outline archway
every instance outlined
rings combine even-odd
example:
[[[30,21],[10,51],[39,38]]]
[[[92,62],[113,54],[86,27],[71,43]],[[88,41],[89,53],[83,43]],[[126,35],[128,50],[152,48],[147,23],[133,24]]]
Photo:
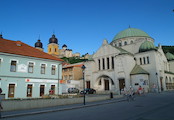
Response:
[[[97,87],[99,91],[108,91],[113,89],[114,83],[114,82],[111,77],[110,77],[106,75],[101,75],[103,76],[99,76],[96,81]]]

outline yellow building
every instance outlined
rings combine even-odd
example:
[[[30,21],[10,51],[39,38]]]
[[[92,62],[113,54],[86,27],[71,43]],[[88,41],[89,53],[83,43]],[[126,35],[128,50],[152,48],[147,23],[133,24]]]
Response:
[[[50,39],[49,38],[48,50],[48,54],[50,54],[54,56],[58,57],[59,53],[59,47],[58,40],[55,36],[54,33]]]

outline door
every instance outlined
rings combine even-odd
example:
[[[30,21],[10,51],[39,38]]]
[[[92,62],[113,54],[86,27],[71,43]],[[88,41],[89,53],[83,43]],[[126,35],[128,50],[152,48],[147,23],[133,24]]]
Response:
[[[162,80],[163,82],[163,77],[160,77],[160,81],[161,87],[161,91],[163,91],[163,87]]]
[[[8,97],[10,98],[14,98],[15,90],[15,84],[9,84],[8,93]]]
[[[32,97],[32,84],[28,84],[27,87],[27,97]]]
[[[86,81],[86,84],[87,88],[90,88],[90,81]]]
[[[120,79],[119,82],[119,86],[121,92],[122,88],[123,90],[125,86],[125,79]]]
[[[44,95],[45,87],[45,85],[40,85],[40,96]]]
[[[55,85],[51,85],[51,88],[52,94],[55,94]]]
[[[105,86],[105,90],[109,90],[109,80],[104,80]]]

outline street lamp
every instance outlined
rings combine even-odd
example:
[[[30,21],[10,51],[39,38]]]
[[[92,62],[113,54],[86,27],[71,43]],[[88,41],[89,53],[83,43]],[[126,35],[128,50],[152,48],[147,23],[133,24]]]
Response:
[[[86,68],[84,64],[81,68],[82,68],[83,76],[83,88],[84,100],[83,104],[85,105],[85,85],[84,72],[85,68]]]
[[[156,72],[157,81],[158,93],[160,93],[159,88],[158,77],[158,73]]]

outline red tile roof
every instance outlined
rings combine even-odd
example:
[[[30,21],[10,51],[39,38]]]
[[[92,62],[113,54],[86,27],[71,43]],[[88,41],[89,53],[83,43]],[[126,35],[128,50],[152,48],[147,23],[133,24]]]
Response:
[[[63,61],[62,59],[55,57],[39,50],[24,43],[20,41],[14,41],[1,38],[0,39],[0,52],[14,54],[25,56],[35,57],[38,58],[49,59],[59,61]]]
[[[67,68],[76,67],[82,67],[83,65],[83,63],[79,63],[81,64],[67,64],[63,65],[63,68]]]

